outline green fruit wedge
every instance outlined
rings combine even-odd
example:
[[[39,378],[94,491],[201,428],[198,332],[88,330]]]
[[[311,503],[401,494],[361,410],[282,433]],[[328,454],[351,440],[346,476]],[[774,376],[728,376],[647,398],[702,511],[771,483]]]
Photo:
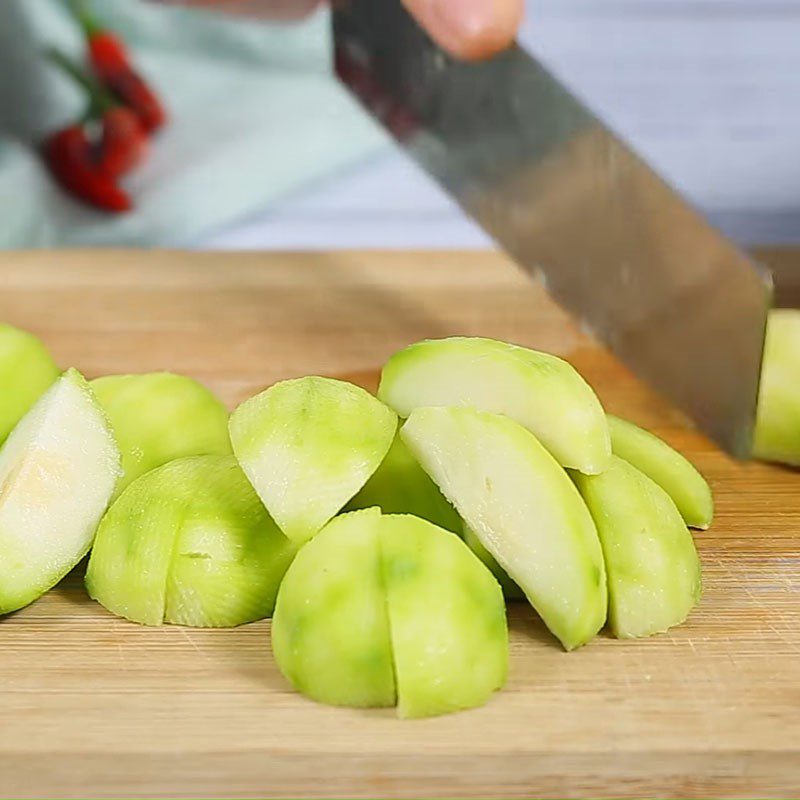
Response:
[[[642,637],[661,632],[684,621],[699,599],[701,591],[700,563],[692,537],[673,500],[658,484],[621,458],[614,457],[611,467],[600,476],[587,476],[574,472],[573,477],[595,520],[603,547],[609,586],[609,621],[613,633],[620,638]]]
[[[159,625],[165,622],[196,627],[233,627],[271,615],[280,582],[294,555],[295,546],[276,528],[233,456],[198,456],[176,460],[149,472],[134,481],[113,504],[100,525],[85,579],[90,595],[115,614],[143,624]]]
[[[350,501],[377,469],[391,446],[397,427],[397,416],[366,391],[350,383],[319,377],[309,377],[278,383],[240,406],[233,414],[230,423],[231,440],[239,462],[275,521],[289,538],[297,542],[307,541]]]
[[[566,473],[533,434],[509,418],[465,408],[422,408],[414,410],[401,431],[402,439],[497,562],[520,587],[543,620],[568,651],[592,639],[605,622],[607,607],[606,581],[602,553],[594,523],[580,495]]]
[[[17,425],[0,451],[0,613],[4,614],[29,604],[52,587],[83,558],[90,548],[98,524],[109,502],[120,471],[118,450],[109,425],[86,382],[77,370],[69,370],[52,385]]]
[[[398,435],[380,466],[375,473],[347,506],[347,510],[378,507],[386,514],[411,514],[431,522],[447,530],[460,533],[462,523],[457,513],[419,464]]]
[[[673,499],[687,526],[703,529],[707,529],[712,522],[714,509],[712,492],[707,482],[690,461],[655,435],[627,421],[609,415],[608,419],[612,438],[612,447],[614,454],[627,461],[654,481]]]
[[[6,324],[0,324],[0,445],[4,442],[15,426],[41,396],[59,377],[60,371],[47,350],[40,340],[26,332]]]
[[[416,408],[437,406],[467,407],[508,416],[535,434],[560,464],[591,474],[601,472],[610,461],[611,447],[607,421],[599,400],[589,385],[569,363],[555,356],[488,339],[476,338],[452,338],[419,342],[393,355],[383,369],[378,396],[404,419]]]
[[[389,624],[396,675],[399,716],[408,718],[438,715],[481,705],[504,685],[507,673],[508,643],[505,609],[501,588],[490,572],[455,534],[412,516],[384,516],[380,523],[381,560],[388,604]]]
[[[381,522],[380,509],[367,509],[337,517],[299,551],[280,588],[272,624],[272,649],[280,671],[298,691],[317,701],[329,704],[362,707],[395,706],[396,696],[387,607],[381,569],[378,533]]]
[[[472,551],[492,573],[501,586],[504,596],[509,600],[525,600],[525,594],[519,587],[508,575],[484,546],[476,534],[464,523],[462,529],[464,541]]]
[[[206,388],[191,378],[166,372],[160,373],[106,376],[92,381],[92,387],[110,419],[122,453],[123,474],[116,491],[117,496],[139,476],[172,460],[195,455],[223,455],[231,453],[228,431],[228,412],[220,401]]]
[[[800,466],[800,310],[781,309],[770,312],[768,322],[755,427],[753,453],[757,458]]]

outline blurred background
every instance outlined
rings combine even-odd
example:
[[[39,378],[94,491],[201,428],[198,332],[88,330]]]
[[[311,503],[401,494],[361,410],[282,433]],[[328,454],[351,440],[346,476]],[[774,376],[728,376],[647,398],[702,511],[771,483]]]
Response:
[[[447,198],[376,129],[330,75],[327,13],[293,25],[239,20],[136,0],[101,0],[89,4],[96,19],[122,33],[143,73],[164,98],[170,121],[152,142],[146,162],[123,181],[136,207],[126,215],[110,216],[79,205],[56,188],[33,144],[73,119],[85,104],[78,86],[42,58],[42,49],[54,45],[80,60],[84,41],[62,0],[3,0],[0,21],[0,199],[4,212],[0,246],[7,248],[89,244],[160,245],[229,249],[364,247],[482,247],[490,244]],[[800,242],[800,0],[531,0],[520,39],[726,232],[747,245]]]

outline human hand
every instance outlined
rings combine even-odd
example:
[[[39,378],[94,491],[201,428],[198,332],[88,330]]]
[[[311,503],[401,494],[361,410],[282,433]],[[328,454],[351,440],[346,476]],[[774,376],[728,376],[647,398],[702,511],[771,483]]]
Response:
[[[488,57],[508,46],[512,41],[521,22],[524,0],[402,0],[405,6],[440,45],[457,57],[468,59],[479,59]],[[204,7],[217,10],[286,20],[300,18],[310,13],[321,4],[321,0],[176,0],[182,4]]]

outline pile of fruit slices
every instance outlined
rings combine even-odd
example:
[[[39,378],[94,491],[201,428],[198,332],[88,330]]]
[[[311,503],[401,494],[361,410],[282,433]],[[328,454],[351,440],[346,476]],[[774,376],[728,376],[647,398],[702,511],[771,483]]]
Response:
[[[113,613],[147,625],[234,626],[273,615],[273,653],[282,672],[299,691],[321,702],[359,706],[397,706],[401,717],[437,714],[481,704],[506,681],[508,643],[503,596],[527,600],[567,651],[588,642],[606,622],[618,638],[647,636],[683,622],[700,596],[700,566],[689,527],[707,528],[714,512],[710,488],[694,467],[667,444],[629,422],[606,415],[592,389],[568,363],[554,356],[487,339],[455,338],[414,344],[392,357],[384,368],[377,398],[355,385],[313,376],[278,383],[229,414],[214,396],[189,378],[169,374],[114,376],[88,383],[73,369],[61,375],[40,342],[16,329],[0,326],[1,434],[11,431],[0,453],[0,614],[22,608],[53,586],[92,549],[85,583],[91,595]]]

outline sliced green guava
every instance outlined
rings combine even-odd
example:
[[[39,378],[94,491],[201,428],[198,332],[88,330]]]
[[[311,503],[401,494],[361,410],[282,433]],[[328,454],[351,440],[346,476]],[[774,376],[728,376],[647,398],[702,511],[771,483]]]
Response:
[[[0,614],[8,613],[29,604],[51,588],[85,556],[90,547],[99,522],[109,502],[120,472],[120,455],[109,425],[87,383],[77,371],[69,370],[52,385],[16,426],[0,451]]]
[[[269,616],[273,610],[278,586],[293,557],[296,547],[281,533],[264,508],[233,456],[194,456],[173,461],[138,478],[117,498],[100,525],[85,579],[90,595],[113,613],[144,625],[159,625],[165,622],[196,627],[232,627]]]
[[[388,605],[389,621],[396,678],[399,716],[408,718],[437,715],[482,705],[505,683],[508,665],[508,639],[504,601],[499,583],[457,535],[416,517],[405,515],[389,515],[380,520],[381,561]]]
[[[412,345],[392,356],[383,368],[378,397],[405,419],[417,408],[434,406],[467,407],[508,416],[532,432],[561,465],[592,474],[600,472],[607,466],[611,453],[610,437],[606,418],[599,400],[589,385],[569,363],[555,356],[493,340],[480,338],[452,338],[423,341]]]
[[[607,607],[606,581],[602,553],[595,525],[575,486],[561,467],[531,432],[507,417],[466,408],[431,407],[414,410],[400,432],[405,443],[496,561],[523,591],[552,633],[570,650],[590,640],[605,623]]]
[[[396,695],[386,599],[381,572],[379,533],[381,518],[380,509],[374,508],[354,512],[337,517],[299,551],[280,588],[272,624],[272,649],[280,671],[298,691],[317,701],[329,704],[362,707],[395,706]]]
[[[484,546],[476,534],[467,525],[462,523],[463,539],[472,551],[493,574],[502,588],[504,596],[509,600],[526,600],[524,592],[519,587],[508,575]]]
[[[628,421],[609,415],[613,453],[627,461],[654,481],[672,497],[686,524],[694,528],[707,529],[713,520],[714,507],[712,493],[709,485],[692,463],[660,438]]]
[[[188,377],[165,372],[155,373],[105,376],[91,381],[92,388],[109,417],[122,453],[123,474],[116,491],[117,496],[140,475],[176,459],[196,455],[223,455],[232,453],[228,431],[228,412],[219,399],[201,384]]]
[[[672,499],[656,482],[621,458],[614,457],[610,468],[599,476],[586,476],[576,472],[573,477],[595,520],[603,548],[609,587],[609,623],[614,634],[621,638],[641,637],[664,631],[684,621],[699,599],[701,592],[700,563],[692,536]]]
[[[397,417],[392,411],[363,389],[349,383],[318,376],[280,382],[241,405],[231,417],[230,430],[234,451],[245,472],[275,521],[289,538],[303,543],[312,537],[353,498],[377,469],[391,446],[397,428]]]
[[[60,371],[42,342],[31,334],[7,324],[0,324],[0,445],[4,442],[16,425],[42,395],[59,377]]]
[[[768,321],[754,436],[753,455],[763,460],[781,462],[800,467],[800,311],[792,309],[771,310]]]

